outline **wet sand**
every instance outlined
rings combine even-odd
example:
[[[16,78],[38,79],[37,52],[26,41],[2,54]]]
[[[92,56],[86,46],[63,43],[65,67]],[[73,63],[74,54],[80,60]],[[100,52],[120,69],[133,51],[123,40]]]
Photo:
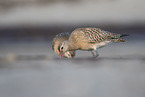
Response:
[[[75,58],[71,59],[61,59],[52,51],[51,46],[51,42],[41,41],[43,42],[27,42],[7,43],[1,44],[0,51],[0,93],[1,97],[144,97],[145,93],[145,52],[144,54],[145,48],[145,40],[130,41],[130,38],[124,38],[128,41],[124,43],[117,43],[111,44],[99,50],[100,56],[97,58],[92,58],[91,52],[83,51],[77,51]]]

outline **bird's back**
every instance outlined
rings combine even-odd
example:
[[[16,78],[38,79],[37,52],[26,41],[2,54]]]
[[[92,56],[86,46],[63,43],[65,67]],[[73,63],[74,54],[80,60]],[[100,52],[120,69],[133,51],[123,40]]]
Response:
[[[94,47],[98,47],[98,48],[102,47],[110,42],[123,42],[126,40],[120,39],[118,38],[122,35],[119,34],[111,33],[107,31],[102,30],[98,28],[93,28],[89,27],[91,28],[79,28],[74,30],[71,34],[69,40],[72,44],[76,44],[74,45],[75,47],[73,48],[77,49],[86,50],[94,49]]]
[[[98,28],[79,28],[75,30],[74,30],[71,35],[69,40],[72,41],[79,42],[77,41],[92,42],[96,42],[109,41],[113,39],[118,39],[121,35],[120,34],[112,33],[111,33],[107,31],[102,30]]]

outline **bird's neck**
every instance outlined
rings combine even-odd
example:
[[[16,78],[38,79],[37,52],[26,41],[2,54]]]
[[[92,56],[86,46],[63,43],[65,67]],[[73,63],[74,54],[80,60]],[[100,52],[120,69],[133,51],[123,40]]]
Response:
[[[78,49],[77,45],[73,42],[69,41],[68,42],[68,49],[69,51],[76,50]]]

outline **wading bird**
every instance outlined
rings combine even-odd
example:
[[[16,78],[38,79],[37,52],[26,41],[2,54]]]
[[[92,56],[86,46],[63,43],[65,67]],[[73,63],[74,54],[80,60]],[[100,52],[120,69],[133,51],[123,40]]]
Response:
[[[119,38],[122,37],[127,36],[129,35],[124,35],[113,33],[106,31],[103,30],[99,28],[95,28],[89,27],[87,28],[79,28],[74,30],[71,34],[68,40],[64,41],[63,42],[59,44],[58,48],[60,52],[61,57],[63,55],[67,55],[68,51],[83,50],[91,51],[93,56],[95,57],[99,56],[99,54],[97,50],[98,49],[103,47],[107,44],[113,42],[125,42],[125,40]],[[96,54],[94,54],[94,51],[96,51]]]

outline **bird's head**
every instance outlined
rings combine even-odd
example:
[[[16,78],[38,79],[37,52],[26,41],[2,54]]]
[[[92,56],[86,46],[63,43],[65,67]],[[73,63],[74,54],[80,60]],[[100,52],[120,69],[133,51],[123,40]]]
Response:
[[[69,51],[69,46],[67,41],[65,41],[59,44],[58,49],[60,53],[61,54],[59,54],[62,59],[62,57],[71,58],[75,56],[75,51]]]

